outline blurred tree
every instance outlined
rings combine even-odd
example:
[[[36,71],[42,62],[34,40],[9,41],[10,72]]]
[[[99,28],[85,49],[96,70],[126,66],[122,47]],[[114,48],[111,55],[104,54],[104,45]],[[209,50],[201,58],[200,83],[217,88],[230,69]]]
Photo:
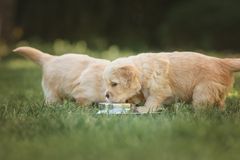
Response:
[[[16,21],[18,25],[22,27],[24,31],[24,37],[22,38],[37,37],[46,40],[52,40],[58,38],[72,40],[85,40],[94,41],[99,38],[103,40],[106,39],[110,44],[114,43],[119,45],[132,47],[139,44],[145,45],[150,44],[154,45],[155,44],[159,45],[156,41],[156,32],[168,8],[175,0],[170,1],[166,0],[135,0],[131,1],[127,0],[100,0],[102,1],[94,0],[53,0],[49,1],[45,0],[18,0],[22,2],[18,6]]]
[[[159,38],[162,43],[162,45],[168,48],[181,48],[186,49],[199,48],[203,49],[226,50],[240,50],[239,40],[240,36],[240,9],[239,11],[240,1],[238,0],[187,0],[172,6],[165,18],[164,22],[159,28]]]
[[[0,0],[0,28],[0,35],[6,39],[11,39],[13,24],[15,24],[14,35],[23,39],[37,38],[46,41],[58,39],[64,39],[72,41],[76,41],[83,40],[88,42],[88,46],[92,48],[96,47],[107,46],[113,44],[129,47],[140,50],[151,48],[164,49],[207,49],[230,50],[240,51],[240,46],[238,42],[240,35],[240,11],[238,8],[240,5],[240,0],[144,0],[100,0],[12,0]],[[15,3],[18,2],[16,7],[15,11]]]
[[[3,41],[8,42],[12,41],[12,33],[14,26],[15,10],[16,0],[0,0],[0,40]]]

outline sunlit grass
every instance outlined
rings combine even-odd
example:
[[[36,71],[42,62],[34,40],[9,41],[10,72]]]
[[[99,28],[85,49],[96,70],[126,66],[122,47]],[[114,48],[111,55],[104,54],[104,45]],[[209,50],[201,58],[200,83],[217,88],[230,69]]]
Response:
[[[24,60],[22,59],[15,59],[13,60],[12,60],[5,64],[6,68],[13,69],[13,70],[16,69],[22,69],[35,68],[36,66],[36,64],[32,63],[34,62]]]
[[[37,48],[45,52],[50,54],[61,55],[67,53],[76,53],[85,54],[93,57],[100,58],[106,58],[110,60],[111,60],[115,59],[119,57],[131,55],[135,53],[135,52],[129,49],[121,49],[116,45],[105,46],[104,44],[101,44],[101,42],[97,42],[100,44],[95,44],[99,47],[98,48],[94,50],[90,48],[89,47],[86,41],[80,41],[72,43],[71,43],[67,41],[59,39],[58,39],[54,41],[52,45],[49,43],[40,43],[24,41],[19,42],[16,46],[30,46]],[[15,47],[15,46],[13,47],[14,49]]]
[[[85,108],[81,108],[76,104],[66,101],[62,104],[47,106],[43,104],[43,96],[41,88],[41,68],[29,61],[21,59],[14,59],[0,62],[0,159],[4,160],[13,159],[35,160],[46,159],[76,159],[93,160],[97,159],[104,160],[116,160],[149,159],[153,160],[166,159],[176,159],[181,160],[199,159],[208,160],[217,159],[221,160],[230,159],[239,159],[240,141],[240,101],[239,97],[240,81],[240,77],[237,73],[234,88],[229,95],[226,102],[226,111],[222,112],[216,109],[199,112],[193,112],[191,105],[178,103],[170,107],[159,114],[139,116],[133,115],[109,116],[95,115],[97,109],[93,107]],[[121,51],[113,47],[109,50],[103,51],[101,56],[106,57],[112,56],[111,58],[120,56]],[[125,54],[132,54],[132,52],[126,52]],[[114,56],[109,54],[114,52]],[[93,54],[97,54],[96,50]]]

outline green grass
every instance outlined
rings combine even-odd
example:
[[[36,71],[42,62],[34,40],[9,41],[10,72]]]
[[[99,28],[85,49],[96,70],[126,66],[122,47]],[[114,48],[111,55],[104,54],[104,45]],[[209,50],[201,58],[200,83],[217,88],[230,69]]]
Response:
[[[34,159],[55,159],[59,160],[63,159],[104,160],[118,160],[147,159],[151,160],[168,159],[176,159],[180,160],[197,159],[210,160],[217,159],[221,160],[228,159],[239,159],[240,141],[240,102],[238,94],[240,87],[240,77],[236,76],[236,82],[233,90],[227,100],[227,109],[223,113],[215,109],[201,112],[194,112],[191,107],[183,104],[177,104],[157,115],[147,115],[139,116],[133,115],[111,116],[101,116],[94,114],[97,112],[95,108],[84,109],[71,102],[65,102],[61,105],[47,106],[43,105],[43,95],[41,89],[41,73],[40,68],[28,61],[12,59],[14,60],[0,61],[0,160],[17,159],[29,160]]]

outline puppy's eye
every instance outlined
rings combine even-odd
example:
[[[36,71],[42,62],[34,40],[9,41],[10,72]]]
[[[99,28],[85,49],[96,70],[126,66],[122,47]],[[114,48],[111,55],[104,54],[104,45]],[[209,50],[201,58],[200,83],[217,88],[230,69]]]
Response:
[[[113,82],[111,84],[112,88],[113,87],[117,86],[117,83]]]

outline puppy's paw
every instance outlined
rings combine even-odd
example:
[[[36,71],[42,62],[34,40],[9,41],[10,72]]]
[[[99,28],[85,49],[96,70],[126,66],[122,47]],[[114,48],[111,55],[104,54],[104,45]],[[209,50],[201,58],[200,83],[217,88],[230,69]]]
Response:
[[[164,110],[165,110],[165,109],[161,107],[162,108],[149,107],[151,108],[142,106],[140,107],[135,107],[133,111],[141,114],[152,113],[158,113]]]
[[[149,113],[149,108],[148,107],[140,106],[142,107],[137,107],[135,108],[135,112],[142,114]]]

